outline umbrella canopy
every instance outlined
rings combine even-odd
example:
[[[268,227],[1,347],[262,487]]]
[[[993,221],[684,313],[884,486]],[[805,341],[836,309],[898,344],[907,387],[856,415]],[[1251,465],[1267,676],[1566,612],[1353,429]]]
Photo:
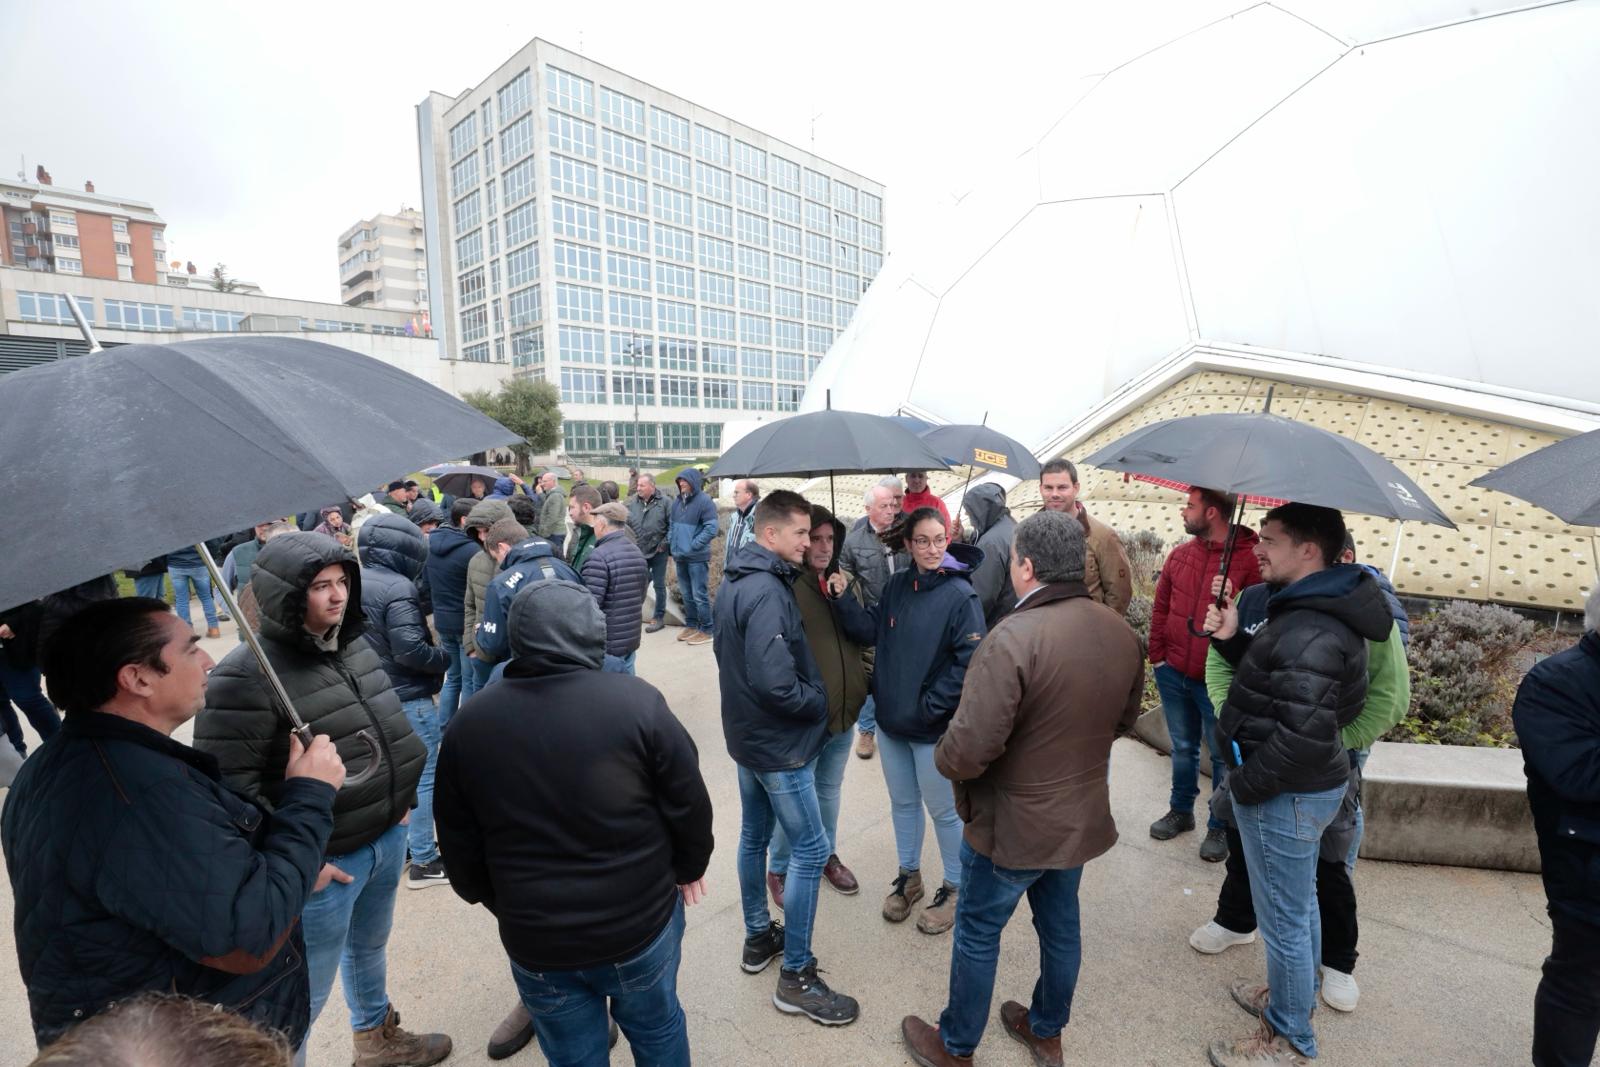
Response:
[[[1600,526],[1600,430],[1594,430],[1539,449],[1473,481],[1468,484],[1505,493],[1541,507],[1573,525]]]
[[[898,473],[906,470],[943,469],[949,466],[940,454],[891,417],[830,409],[792,416],[759,427],[727,449],[709,471],[711,477],[755,477],[768,476],[811,477],[839,473]]]
[[[10,514],[49,518],[48,530],[23,522],[0,523],[0,611],[174,549],[243,529],[268,517],[299,513],[357,494],[444,455],[462,455],[518,441],[517,435],[420,378],[350,350],[296,338],[230,337],[169,344],[127,345],[103,354],[69,359],[0,376],[0,453],[10,461],[0,471],[0,494]]]
[[[920,433],[922,440],[944,456],[950,466],[972,466],[1002,473],[1024,480],[1040,477],[1041,464],[1028,448],[1020,442],[985,425],[954,424],[934,427]]]
[[[1264,412],[1201,415],[1163,421],[1138,429],[1082,461],[1092,466],[1248,496],[1292,500],[1363,514],[1454,527],[1453,523],[1425,493],[1391,462],[1361,444],[1319,428]]]
[[[428,475],[442,492],[461,497],[470,495],[470,482],[474,477],[485,481],[488,489],[492,489],[493,483],[503,475],[496,469],[484,466],[468,465],[451,465],[447,464],[425,469],[422,473]]]

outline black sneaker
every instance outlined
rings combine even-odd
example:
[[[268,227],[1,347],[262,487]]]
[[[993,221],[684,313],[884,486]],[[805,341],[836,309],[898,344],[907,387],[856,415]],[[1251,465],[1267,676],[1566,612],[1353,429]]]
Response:
[[[756,974],[765,970],[772,960],[782,955],[784,950],[785,934],[781,923],[773,920],[765,932],[745,939],[740,967],[745,973]]]
[[[1194,830],[1196,826],[1195,820],[1192,812],[1182,812],[1175,810],[1169,810],[1166,815],[1150,825],[1149,832],[1153,839],[1163,841],[1171,839],[1180,833]]]
[[[781,968],[773,1003],[783,1013],[802,1014],[822,1025],[839,1026],[855,1022],[859,1015],[859,1006],[856,1000],[843,994],[832,991],[819,976],[816,961],[798,973]]]
[[[417,890],[436,885],[446,885],[450,883],[441,857],[425,865],[411,864],[409,870],[406,884],[408,889]]]
[[[1224,829],[1207,829],[1205,837],[1199,848],[1199,855],[1202,860],[1211,863],[1223,862],[1227,859],[1230,851]]]

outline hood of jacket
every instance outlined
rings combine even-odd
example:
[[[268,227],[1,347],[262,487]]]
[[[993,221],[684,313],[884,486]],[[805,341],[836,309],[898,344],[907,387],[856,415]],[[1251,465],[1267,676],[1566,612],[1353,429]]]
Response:
[[[792,583],[800,569],[781,559],[768,549],[758,543],[753,542],[743,546],[734,553],[724,570],[724,580],[737,581],[754,574],[771,573],[787,585]]]
[[[1361,566],[1354,564],[1339,564],[1306,576],[1271,593],[1267,606],[1268,618],[1292,610],[1315,610],[1337,618],[1368,641],[1385,641],[1390,634],[1393,619],[1378,583]]]
[[[496,497],[507,498],[511,497],[516,492],[516,484],[510,476],[502,476],[493,482],[492,492]]]
[[[513,598],[508,613],[509,644],[512,660],[505,672],[510,676],[534,676],[580,669],[599,670],[605,660],[606,622],[593,594],[584,586],[560,578],[528,583]]]
[[[682,481],[687,482],[690,488],[685,499],[691,499],[702,491],[703,477],[697,469],[691,467],[684,470],[677,475],[675,481]],[[679,497],[685,496],[680,492]]]
[[[509,505],[502,500],[485,499],[472,507],[464,523],[465,527],[487,529],[499,520],[516,518]]]
[[[336,640],[342,649],[365,633],[366,625],[361,600],[360,566],[354,555],[335,539],[308,532],[295,532],[278,535],[261,548],[252,567],[250,586],[256,598],[262,636],[309,653],[319,653],[314,637],[304,629],[308,589],[317,574],[330,564],[342,564],[349,584],[349,596]],[[409,527],[409,522],[396,516],[384,516],[392,521]]]
[[[963,506],[972,518],[974,526],[971,535],[974,544],[1009,512],[1007,507],[1004,493],[999,485],[992,483],[985,483],[977,486],[967,493]]]
[[[515,545],[508,552],[500,567],[502,571],[509,570],[522,563],[544,558],[559,558],[551,542],[539,537],[532,537]]]
[[[357,536],[358,557],[362,566],[380,567],[398,574],[414,582],[420,577],[426,564],[428,549],[425,537],[410,519],[394,515],[376,516],[363,525]]]
[[[412,506],[408,517],[413,524],[420,527],[423,523],[431,522],[443,525],[446,521],[445,514],[438,504],[426,498],[419,498]]]
[[[462,527],[443,525],[426,536],[430,553],[436,557],[449,557],[458,553],[474,554],[482,549]]]

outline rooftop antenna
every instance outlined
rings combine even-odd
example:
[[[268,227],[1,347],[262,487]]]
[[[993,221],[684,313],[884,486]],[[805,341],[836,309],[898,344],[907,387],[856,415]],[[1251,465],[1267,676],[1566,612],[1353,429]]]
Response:
[[[813,154],[815,154],[815,138],[816,120],[826,114],[822,110],[811,116],[810,123],[810,146]]]

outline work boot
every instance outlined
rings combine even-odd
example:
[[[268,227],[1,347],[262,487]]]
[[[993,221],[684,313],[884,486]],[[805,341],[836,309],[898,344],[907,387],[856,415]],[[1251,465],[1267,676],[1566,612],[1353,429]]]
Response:
[[[766,931],[753,937],[747,937],[743,946],[741,967],[746,973],[755,974],[765,970],[772,960],[782,955],[785,945],[785,933],[781,923],[775,921],[770,923]]]
[[[353,1067],[428,1067],[445,1059],[452,1051],[452,1040],[444,1034],[414,1034],[401,1028],[399,1012],[391,1004],[384,1022],[378,1027],[368,1030],[358,1030],[353,1033],[354,1050]]]
[[[882,911],[883,917],[890,922],[902,922],[909,916],[911,908],[924,894],[920,871],[908,871],[902,868],[893,883],[891,892],[885,899]]]
[[[1352,1012],[1358,1007],[1359,989],[1352,974],[1339,971],[1324,965],[1321,971],[1321,998],[1329,1007],[1341,1012]]]
[[[1310,1067],[1312,1061],[1299,1053],[1285,1038],[1276,1034],[1263,1022],[1259,1029],[1249,1037],[1232,1041],[1220,1039],[1212,1042],[1208,1048],[1208,1055],[1212,1067]]]
[[[917,924],[918,929],[925,934],[935,935],[944,933],[954,925],[957,905],[958,889],[945,881],[936,892],[932,902],[920,915]]]
[[[219,628],[214,626],[208,628],[206,632],[206,637],[209,639],[213,639],[220,638],[221,632]]]
[[[653,619],[645,628],[645,633],[653,633],[658,632],[665,628],[665,621],[662,619]]]
[[[780,910],[784,910],[784,892],[786,880],[786,873],[777,873],[769,871],[766,876],[767,887],[775,906]]]
[[[1211,955],[1219,954],[1229,948],[1240,945],[1254,943],[1257,939],[1255,931],[1243,933],[1233,931],[1213,921],[1209,921],[1194,931],[1189,940],[1190,946],[1200,953]]]
[[[790,1014],[802,1014],[822,1025],[839,1026],[855,1022],[859,1014],[859,1004],[852,998],[831,990],[819,976],[817,965],[815,961],[798,973],[781,968],[773,1002],[779,1011]]]
[[[1149,831],[1151,838],[1162,841],[1169,840],[1180,833],[1195,830],[1196,823],[1192,812],[1182,812],[1172,809],[1150,826]]]
[[[969,1067],[973,1062],[972,1056],[958,1057],[950,1054],[944,1046],[937,1027],[929,1024],[917,1016],[906,1016],[902,1022],[902,1036],[907,1049],[913,1061],[921,1067]]]
[[[497,1060],[508,1058],[526,1046],[534,1036],[534,1029],[531,1018],[523,1004],[519,1001],[514,1009],[494,1030],[489,1040],[487,1054],[490,1059]]]
[[[1033,1034],[1029,1021],[1029,1009],[1021,1003],[1009,1000],[1002,1003],[1000,1014],[1005,1031],[1028,1048],[1036,1067],[1063,1067],[1060,1037],[1040,1038]]]
[[[823,876],[831,887],[843,895],[855,895],[859,890],[859,883],[851,871],[842,862],[836,854],[830,854],[828,860],[823,869]]]
[[[876,750],[875,734],[871,732],[859,732],[854,751],[857,757],[863,759],[872,759]]]
[[[1249,1014],[1259,1019],[1263,1016],[1268,1003],[1269,993],[1268,987],[1253,980],[1241,978],[1230,983],[1229,993],[1234,1002]]]
[[[1223,862],[1228,858],[1229,850],[1225,831],[1221,829],[1208,829],[1199,849],[1199,855],[1202,860],[1211,863]]]

